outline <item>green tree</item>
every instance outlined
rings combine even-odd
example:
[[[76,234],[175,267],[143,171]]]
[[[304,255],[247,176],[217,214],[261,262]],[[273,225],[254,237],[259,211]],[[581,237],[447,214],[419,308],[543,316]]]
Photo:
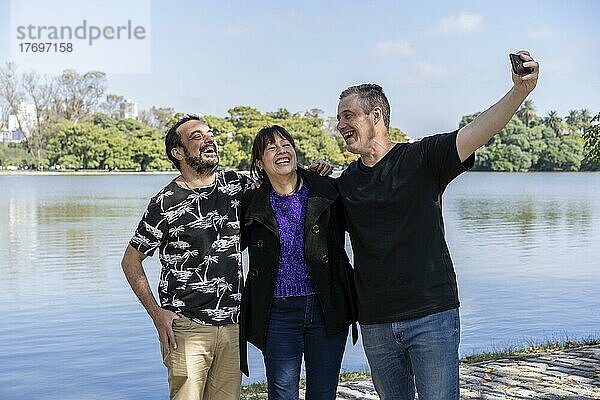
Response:
[[[567,135],[562,138],[561,149],[561,153],[563,156],[559,165],[559,169],[563,171],[579,171],[583,160],[585,156],[584,149],[584,139],[579,135]]]
[[[237,106],[228,110],[229,116],[225,119],[233,125],[234,129],[231,140],[237,143],[237,145],[232,145],[232,149],[237,154],[236,158],[238,162],[235,167],[242,169],[248,169],[250,165],[252,144],[255,136],[260,129],[266,126],[273,125],[275,122],[274,118],[262,114],[257,109],[246,106]],[[281,120],[276,123],[285,127]],[[281,115],[285,114],[284,110],[280,110]]]
[[[18,143],[1,143],[3,150],[4,155],[2,160],[0,161],[0,165],[6,166],[29,167],[35,165],[35,161],[30,153],[26,149],[22,144]]]
[[[231,121],[225,118],[220,118],[212,116],[205,116],[204,118],[215,134],[215,139],[217,142],[219,150],[220,166],[231,168],[237,168],[240,164],[249,164],[249,154],[243,151],[240,142],[235,140],[235,131],[236,129]]]
[[[125,169],[132,169],[136,167],[136,163],[133,159],[131,148],[128,144],[126,134],[113,126],[102,129],[105,142],[106,153],[101,163],[100,168],[112,170]]]
[[[565,119],[565,123],[566,121],[568,131],[573,134],[573,133],[577,133],[581,124],[581,119],[580,112],[577,110],[570,110],[566,118]]]
[[[523,122],[515,115],[503,129],[489,141],[487,145],[477,151],[475,168],[484,170],[513,172],[514,171],[528,171],[537,161],[537,152],[533,150],[541,146],[539,134],[537,131],[527,129]],[[461,121],[461,125],[468,123],[476,117],[476,114],[464,117]]]
[[[228,120],[233,124],[236,129],[253,128],[261,128],[269,124],[273,119],[267,115],[262,115],[259,110],[248,106],[237,106],[228,110],[229,115]],[[281,109],[279,113],[284,113]]]
[[[129,146],[132,161],[136,164],[141,171],[146,171],[150,169],[154,169],[165,170],[170,168],[170,162],[169,162],[164,149],[164,141],[163,137],[156,128],[150,127],[140,121],[129,119],[123,119],[117,121],[116,128],[125,134],[126,140]]]
[[[176,112],[167,120],[165,128],[165,131],[169,129],[182,118],[183,118],[184,114],[185,113],[180,112]]]
[[[583,133],[584,147],[584,165],[586,170],[595,170],[600,169],[600,112],[594,117],[592,118]]]
[[[558,136],[562,135],[563,129],[564,129],[563,122],[562,118],[560,117],[556,111],[550,111],[547,117],[543,119],[543,124],[552,129],[555,133]]]
[[[344,164],[344,158],[336,142],[330,135],[325,127],[323,118],[319,118],[320,110],[313,109],[312,111],[303,114],[295,113],[285,120],[283,126],[291,133],[294,138],[296,145],[299,163],[303,165],[308,165],[315,160],[319,159],[323,159],[333,164]]]
[[[283,108],[279,108],[277,111],[264,113],[266,114],[264,115],[271,119],[276,120],[285,120],[290,118],[291,114],[287,109]]]
[[[47,152],[50,165],[60,165],[66,168],[105,169],[126,169],[137,168],[143,171],[151,169],[168,169],[170,165],[164,153],[164,144],[161,136],[155,128],[151,128],[139,121],[128,119],[116,120],[104,114],[97,113],[92,118],[93,123],[82,123],[76,124],[64,119],[49,127],[50,135]]]
[[[118,120],[104,113],[98,112],[99,113],[94,113],[91,118],[91,122],[95,125],[97,125],[103,128],[104,129],[116,126]]]
[[[544,120],[542,125],[532,124],[528,126],[522,121],[522,117],[514,116],[504,129],[496,135],[482,148],[477,151],[475,168],[484,170],[501,171],[530,171],[534,170],[551,171],[574,171],[579,170],[583,156],[583,141],[579,135],[570,133],[563,135],[559,128],[561,120],[553,110]],[[461,121],[460,127],[464,126],[475,118],[478,114],[464,116]]]
[[[541,131],[545,145],[543,149],[539,152],[538,162],[532,168],[540,171],[574,171],[579,170],[583,156],[583,139],[577,134],[558,135],[549,127],[543,126]]]
[[[591,123],[592,117],[590,114],[590,111],[584,108],[579,111],[580,119],[579,133],[583,134],[588,125]]]
[[[516,113],[518,117],[522,120],[525,126],[529,127],[536,124],[539,119],[535,111],[535,107],[531,100],[525,100],[522,105]]]
[[[403,131],[399,129],[394,127],[390,127],[389,130],[389,135],[391,140],[395,142],[407,142],[408,140],[407,136],[406,135]]]
[[[48,128],[52,130],[47,149],[49,162],[53,165],[61,165],[67,168],[76,168],[92,169],[101,167],[105,158],[107,157],[107,144],[101,127],[88,123],[76,125],[69,121],[63,120],[53,126]]]

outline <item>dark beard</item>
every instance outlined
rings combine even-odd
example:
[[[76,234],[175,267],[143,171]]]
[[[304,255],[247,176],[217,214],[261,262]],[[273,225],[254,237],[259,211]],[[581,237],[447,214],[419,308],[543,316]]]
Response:
[[[185,162],[199,174],[202,175],[213,171],[217,167],[219,162],[218,152],[215,160],[203,160],[201,156],[193,156],[188,152],[186,148],[184,148]]]

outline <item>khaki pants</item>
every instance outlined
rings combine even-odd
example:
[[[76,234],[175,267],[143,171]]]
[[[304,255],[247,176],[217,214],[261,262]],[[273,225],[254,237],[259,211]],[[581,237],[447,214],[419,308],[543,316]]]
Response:
[[[164,363],[168,370],[168,379],[170,391],[170,399],[177,400],[239,400],[240,396],[241,376],[239,360],[239,329],[237,324],[231,324],[220,326],[214,326],[198,324],[187,318],[181,317],[173,321],[173,327],[177,348],[170,353],[165,352],[165,347],[161,345]]]

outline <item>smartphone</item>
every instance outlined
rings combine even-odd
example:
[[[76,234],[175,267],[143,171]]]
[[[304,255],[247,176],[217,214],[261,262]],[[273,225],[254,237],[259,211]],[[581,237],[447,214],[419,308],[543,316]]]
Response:
[[[511,63],[513,72],[518,75],[523,76],[531,73],[532,72],[531,68],[523,66],[523,61],[519,55],[518,54],[514,54],[510,53],[509,56]]]

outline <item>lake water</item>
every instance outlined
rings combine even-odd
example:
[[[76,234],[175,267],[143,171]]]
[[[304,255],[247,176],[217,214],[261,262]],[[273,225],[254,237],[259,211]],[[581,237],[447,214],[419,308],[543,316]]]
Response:
[[[124,249],[150,197],[171,179],[174,175],[117,175],[75,176],[0,175],[0,360],[0,399],[167,399],[166,369],[162,365],[154,326],[126,283],[119,264]],[[461,355],[548,340],[600,336],[600,173],[466,173],[451,184],[444,196],[444,209],[447,237],[458,277],[461,302],[462,341]],[[361,347],[348,345],[343,365],[344,370],[362,370],[368,368]],[[262,361],[258,352],[251,348],[251,381],[264,379]],[[154,290],[157,284],[159,264],[156,255],[144,264]]]

